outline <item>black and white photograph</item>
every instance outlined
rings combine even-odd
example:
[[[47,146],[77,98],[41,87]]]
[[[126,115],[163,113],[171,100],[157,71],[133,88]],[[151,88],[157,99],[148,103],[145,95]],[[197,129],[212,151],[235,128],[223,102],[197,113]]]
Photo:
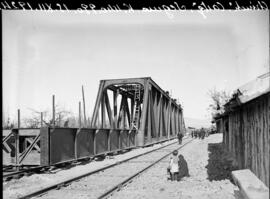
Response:
[[[2,187],[2,195],[4,199],[32,198],[37,199],[99,199],[103,198],[114,199],[269,199],[270,109],[269,30],[269,9],[240,9],[236,10],[220,9],[175,10],[178,5],[175,1],[168,10],[145,9],[137,10],[127,5],[125,10],[112,4],[101,10],[94,9],[94,4],[81,5],[80,9],[68,9],[62,5],[63,10],[13,9],[2,9]],[[23,5],[31,8],[30,3]],[[5,2],[5,7],[12,6]]]

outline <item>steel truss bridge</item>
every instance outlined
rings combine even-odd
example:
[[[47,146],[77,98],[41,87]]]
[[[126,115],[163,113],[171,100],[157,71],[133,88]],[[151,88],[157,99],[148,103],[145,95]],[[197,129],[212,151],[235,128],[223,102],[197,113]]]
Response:
[[[114,79],[106,80],[101,79],[92,117],[90,128],[83,127],[75,128],[43,127],[39,129],[25,129],[17,128],[7,131],[3,131],[3,139],[2,141],[3,149],[7,152],[15,154],[15,162],[11,165],[18,166],[23,164],[27,156],[34,150],[40,152],[40,166],[46,166],[55,165],[78,160],[129,149],[137,147],[142,147],[176,138],[178,133],[185,134],[185,128],[183,116],[183,111],[180,104],[170,97],[168,92],[163,91],[149,76],[143,78]]]

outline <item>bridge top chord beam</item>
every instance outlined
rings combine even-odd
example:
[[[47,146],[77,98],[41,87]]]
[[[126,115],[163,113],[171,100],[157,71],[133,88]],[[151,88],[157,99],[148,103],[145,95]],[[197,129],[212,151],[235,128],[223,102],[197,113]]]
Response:
[[[113,88],[113,87],[117,89],[117,86],[114,85],[117,85],[121,87],[120,85],[131,84],[140,84],[144,86],[145,86],[147,81],[149,82],[151,86],[152,86],[157,90],[166,98],[169,100],[171,100],[171,103],[176,106],[181,110],[182,110],[181,105],[176,103],[176,101],[172,100],[168,93],[166,92],[157,85],[155,81],[153,81],[151,77],[143,77],[139,78],[133,78],[115,79],[110,79],[100,80],[100,82],[104,81],[104,89],[110,87],[108,88]]]

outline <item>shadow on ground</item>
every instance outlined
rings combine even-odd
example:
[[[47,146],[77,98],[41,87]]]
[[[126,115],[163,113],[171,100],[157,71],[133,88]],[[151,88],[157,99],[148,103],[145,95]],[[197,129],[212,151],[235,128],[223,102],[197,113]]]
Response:
[[[184,157],[183,155],[180,155],[178,156],[179,160],[179,172],[178,179],[176,180],[180,180],[184,177],[189,177],[190,175],[189,176],[189,171],[188,167],[187,162]]]
[[[230,172],[237,169],[237,167],[232,165],[232,158],[231,160],[223,147],[223,143],[209,143],[208,146],[209,157],[208,161],[208,165],[206,166],[208,175],[208,180],[213,181],[213,180],[218,181],[227,179],[234,183]]]
[[[234,190],[234,197],[237,199],[244,199],[244,198],[240,191],[236,190]]]

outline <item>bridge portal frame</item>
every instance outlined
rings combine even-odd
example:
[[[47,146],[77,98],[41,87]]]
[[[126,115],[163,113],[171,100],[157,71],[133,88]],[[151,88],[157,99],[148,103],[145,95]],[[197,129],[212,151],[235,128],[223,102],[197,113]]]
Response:
[[[131,85],[138,84],[142,86],[143,90],[143,94],[141,102],[139,118],[136,139],[136,146],[144,146],[161,140],[174,138],[178,133],[185,134],[185,128],[183,116],[183,110],[180,104],[177,103],[176,100],[171,98],[168,93],[163,90],[149,77],[143,77],[141,78],[114,79],[100,80],[100,83],[95,105],[91,122],[91,128],[103,128],[105,127],[111,129],[127,129],[131,130],[132,126],[131,127],[132,116],[134,112],[134,93],[128,91],[125,87]],[[108,90],[113,91],[113,97],[111,97],[111,103],[108,94]],[[120,94],[121,96],[120,108],[118,107],[120,103],[116,101]],[[131,99],[129,104],[127,99]],[[106,123],[106,118],[109,121]],[[114,109],[111,109],[112,105]]]

